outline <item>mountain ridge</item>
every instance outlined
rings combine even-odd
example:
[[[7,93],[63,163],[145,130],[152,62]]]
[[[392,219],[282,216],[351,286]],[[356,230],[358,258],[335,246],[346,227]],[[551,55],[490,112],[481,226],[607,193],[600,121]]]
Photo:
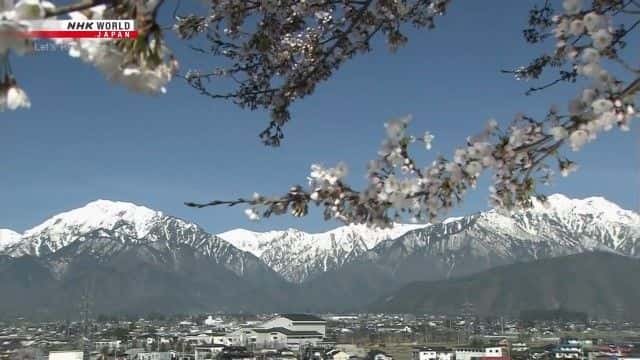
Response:
[[[516,316],[527,310],[549,310],[562,309],[584,312],[593,316],[608,316],[611,320],[622,309],[629,318],[640,319],[640,284],[631,277],[624,275],[640,271],[640,259],[627,257],[608,252],[595,251],[555,258],[542,259],[531,262],[516,263],[497,267],[468,276],[445,280],[412,282],[393,292],[383,295],[368,306],[367,310],[376,312],[449,314],[456,314],[464,306],[473,305],[477,315],[503,315]]]
[[[461,243],[453,244],[461,231],[466,231],[476,223],[481,228],[470,234],[479,251],[490,250],[505,257],[515,250],[506,248],[516,242],[523,244],[518,251],[531,260],[556,254],[561,255],[594,249],[613,250],[632,257],[640,254],[640,214],[624,209],[601,197],[590,197],[583,199],[572,199],[560,194],[552,194],[547,206],[534,199],[532,209],[516,212],[507,216],[493,209],[463,217],[448,218],[437,224],[396,224],[390,229],[370,229],[363,225],[349,225],[318,233],[309,233],[293,228],[263,232],[255,232],[244,229],[234,229],[215,235],[209,233],[196,224],[147,207],[120,201],[100,200],[92,201],[82,207],[55,215],[20,235],[10,230],[0,230],[0,253],[15,257],[28,254],[37,256],[59,250],[84,233],[98,229],[112,229],[116,227],[130,239],[141,241],[154,241],[173,234],[172,242],[185,242],[214,256],[218,253],[226,255],[229,259],[217,259],[228,263],[237,273],[243,270],[242,260],[250,254],[292,283],[303,283],[331,270],[337,270],[347,264],[365,259],[393,260],[391,254],[407,256],[426,247],[450,245],[460,247]],[[456,263],[450,258],[447,263],[455,268]],[[482,237],[494,238],[492,243]]]
[[[355,311],[381,295],[400,288],[413,281],[434,281],[464,277],[500,266],[599,250],[604,250],[634,258],[640,254],[640,214],[625,210],[603,198],[571,199],[558,194],[549,197],[549,205],[535,202],[532,209],[506,214],[493,210],[447,219],[440,223],[411,225],[399,224],[390,229],[376,230],[359,225],[344,226],[322,233],[307,233],[294,229],[261,233],[247,230],[233,230],[216,235],[191,222],[131,203],[97,200],[82,207],[53,216],[21,235],[9,230],[0,231],[0,276],[0,290],[34,297],[38,287],[64,297],[67,292],[80,296],[77,279],[105,284],[105,289],[114,293],[131,292],[130,296],[120,299],[123,307],[111,310],[138,309],[155,298],[159,308],[167,308],[171,302],[161,295],[168,292],[172,301],[187,310],[210,310],[214,307],[227,310],[241,310],[256,306],[264,310],[297,309],[303,311]],[[67,304],[63,302],[55,305],[59,311],[70,311]],[[34,304],[35,307],[47,313],[47,303]],[[13,309],[20,309],[19,298],[14,298]],[[263,299],[259,304],[250,299]],[[208,303],[207,297],[217,297]]]

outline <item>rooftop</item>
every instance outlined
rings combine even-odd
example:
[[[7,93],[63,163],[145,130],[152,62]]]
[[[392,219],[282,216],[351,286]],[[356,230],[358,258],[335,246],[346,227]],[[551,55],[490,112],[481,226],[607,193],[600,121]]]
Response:
[[[195,346],[195,349],[202,349],[207,348],[205,349],[216,348],[225,348],[226,346],[227,345],[219,344],[203,344]]]
[[[428,346],[430,347],[422,346],[418,346],[413,348],[416,350],[423,351],[441,351],[439,352],[448,351],[452,351],[451,349],[443,346]]]
[[[281,327],[278,327],[274,328],[259,328],[251,329],[254,331],[260,333],[265,333],[276,332],[281,333],[287,335],[316,336],[323,337],[321,336],[323,335],[318,332],[314,331],[296,331],[290,330],[286,328]]]
[[[325,320],[317,316],[308,314],[282,314],[281,316],[286,318],[292,321],[309,322],[326,322]]]

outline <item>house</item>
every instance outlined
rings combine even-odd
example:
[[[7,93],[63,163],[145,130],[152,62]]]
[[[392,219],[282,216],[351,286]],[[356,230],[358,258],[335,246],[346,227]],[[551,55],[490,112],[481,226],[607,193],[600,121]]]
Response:
[[[411,334],[414,330],[409,326],[404,325],[406,326],[379,326],[377,329],[378,332],[385,333],[385,332],[390,333],[388,332],[395,333],[402,333]]]
[[[452,360],[454,355],[453,350],[445,347],[435,346],[433,347],[418,347],[414,348],[411,354],[411,360]]]
[[[502,347],[469,348],[455,348],[455,359],[459,360],[498,359],[509,359]]]
[[[349,360],[350,356],[350,355],[343,351],[336,349],[334,349],[327,352],[325,358],[328,360]]]
[[[144,348],[131,348],[124,351],[124,355],[129,359],[136,359],[138,354],[146,352]]]
[[[511,346],[512,353],[513,352],[525,352],[529,350],[529,348],[527,344],[525,343],[513,343]]]
[[[247,349],[243,347],[235,346],[230,346],[224,348],[218,355],[218,360],[256,360],[256,356],[251,352],[247,351]]]
[[[96,349],[100,350],[101,349],[106,348],[111,351],[114,350],[120,349],[122,341],[120,340],[99,340],[94,343]]]
[[[552,350],[553,357],[556,359],[583,359],[583,354],[582,345],[575,343],[565,343],[557,346]]]
[[[267,349],[262,351],[258,354],[258,358],[266,360],[296,360],[297,358],[295,353],[286,349],[275,350],[273,349]]]
[[[224,323],[222,319],[218,318],[215,318],[215,320],[212,316],[208,316],[207,319],[204,320],[204,325],[207,326],[214,327],[218,327],[222,325]]]
[[[77,351],[50,351],[48,356],[49,360],[82,360],[84,355],[83,351],[79,350],[75,350]]]
[[[207,345],[196,346],[194,349],[194,360],[216,359],[217,355],[223,351],[226,346],[221,344],[211,344]]]
[[[366,355],[365,359],[368,360],[391,360],[394,358],[388,354],[380,350],[372,350]]]
[[[325,360],[326,355],[325,353],[326,349],[318,347],[312,347],[310,346],[305,348],[303,353],[302,355],[302,359],[309,360]]]
[[[171,353],[167,352],[139,352],[136,356],[136,360],[171,360]]]
[[[220,333],[199,333],[199,334],[183,336],[183,340],[186,342],[193,345],[216,344],[228,345],[232,345],[232,342],[228,340],[227,335]]]

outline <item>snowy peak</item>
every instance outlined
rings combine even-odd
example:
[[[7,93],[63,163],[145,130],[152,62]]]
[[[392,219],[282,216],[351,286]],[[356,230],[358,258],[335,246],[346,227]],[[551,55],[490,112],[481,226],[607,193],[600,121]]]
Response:
[[[237,248],[251,253],[258,257],[260,257],[262,253],[268,245],[268,243],[274,239],[283,236],[281,235],[287,231],[279,231],[257,232],[239,228],[240,229],[234,229],[217,235],[221,238],[230,243]]]
[[[0,252],[4,251],[4,250],[10,246],[14,245],[21,241],[21,235],[18,233],[12,230],[8,229],[0,229]]]
[[[165,215],[161,212],[131,203],[105,200],[96,200],[76,209],[61,213],[52,217],[21,235],[13,232],[2,236],[10,240],[0,242],[0,254],[18,257],[25,255],[44,256],[58,253],[62,250],[77,251],[101,258],[108,258],[122,250],[143,248],[152,249],[170,257],[182,251],[192,251],[196,254],[213,261],[240,276],[250,276],[268,268],[250,253],[241,251],[222,239],[207,232],[196,224],[174,217]]]
[[[597,250],[602,251],[609,251],[629,256],[640,256],[640,216],[635,212],[622,209],[617,205],[600,197],[594,197],[583,199],[571,199],[559,194],[550,195],[545,205],[535,199],[533,208],[517,211],[509,215],[495,209],[458,219],[451,219],[424,229],[411,232],[397,239],[383,242],[374,249],[375,254],[372,258],[380,258],[393,268],[415,254],[442,261],[442,266],[449,269],[451,273],[458,275],[497,265],[565,255]],[[470,266],[474,261],[476,266]]]
[[[528,211],[533,212],[552,214],[564,218],[580,216],[591,216],[595,219],[616,223],[640,224],[640,215],[632,211],[623,209],[616,204],[602,197],[591,197],[583,199],[572,199],[560,194],[553,194],[548,197],[548,204],[546,205],[534,200],[534,208]]]
[[[447,266],[457,266],[455,258],[459,256],[490,254],[507,262],[579,252],[596,249],[605,249],[637,257],[640,234],[640,216],[600,197],[581,199],[572,199],[560,194],[550,195],[546,204],[534,200],[533,208],[506,215],[494,209],[470,216],[447,219],[441,223],[432,225],[410,225],[398,224],[389,229],[372,229],[362,225],[343,226],[323,233],[308,233],[294,229],[279,231],[257,232],[241,229],[232,230],[218,235],[233,245],[258,257],[289,281],[301,283],[327,271],[338,269],[344,265],[365,257],[374,259],[386,254],[395,254],[382,256],[393,266],[403,263],[401,258],[417,254],[428,254],[437,258],[444,257]]]
[[[69,244],[82,235],[98,229],[114,229],[121,226],[124,233],[133,238],[142,238],[147,234],[155,222],[163,216],[161,212],[131,203],[105,200],[96,200],[82,207],[55,215],[34,228],[25,231],[20,242],[7,247],[5,252],[13,256],[19,256],[27,254],[40,255],[55,252]]]
[[[374,229],[370,228],[365,225],[349,225],[343,226],[321,233],[308,233],[297,229],[291,228],[285,230],[261,232],[256,232],[244,229],[234,229],[217,235],[239,248],[260,257],[268,244],[285,239],[295,239],[305,243],[305,247],[312,244],[314,248],[320,249],[329,250],[335,247],[336,243],[341,246],[348,246],[352,245],[354,241],[362,241],[362,243],[368,250],[376,246],[380,241],[392,238],[396,238],[412,230],[422,228],[428,225],[396,224],[391,228],[385,229]]]
[[[65,233],[70,231],[76,233],[82,233],[101,228],[111,229],[118,223],[122,221],[126,222],[135,226],[136,235],[141,238],[148,232],[150,227],[155,220],[163,216],[162,212],[157,211],[131,203],[106,200],[97,200],[87,204],[83,207],[56,215],[37,226],[25,232],[24,236],[28,237],[37,235],[41,233],[46,232],[53,234]]]
[[[396,224],[390,229],[371,229],[364,225],[352,225],[344,226],[322,233],[308,233],[295,229],[289,229],[281,231],[255,232],[243,229],[236,229],[217,235],[236,247],[253,254],[261,259],[274,270],[292,282],[302,282],[314,276],[332,269],[336,269],[357,258],[383,241],[397,238],[409,231],[424,227],[428,225],[414,225]]]
[[[640,214],[625,209],[601,197],[571,199],[559,194],[553,194],[545,205],[535,200],[533,208],[506,215],[496,209],[468,216],[448,219],[438,224],[397,224],[387,229],[374,229],[361,225],[342,226],[326,232],[310,233],[295,229],[261,232],[239,229],[228,231],[215,236],[193,223],[133,203],[103,200],[93,201],[80,208],[58,214],[21,235],[11,230],[0,230],[0,253],[16,257],[27,254],[41,256],[56,252],[77,240],[93,240],[104,229],[103,238],[123,244],[151,246],[177,252],[183,245],[195,249],[199,255],[212,259],[241,276],[251,269],[262,271],[274,271],[290,282],[301,283],[360,260],[382,261],[393,268],[402,264],[405,259],[416,258],[418,263],[410,265],[424,273],[424,267],[439,261],[452,272],[461,267],[476,268],[462,264],[478,258],[490,265],[582,252],[595,249],[612,251],[630,256],[640,256]],[[92,241],[85,248],[97,243]]]

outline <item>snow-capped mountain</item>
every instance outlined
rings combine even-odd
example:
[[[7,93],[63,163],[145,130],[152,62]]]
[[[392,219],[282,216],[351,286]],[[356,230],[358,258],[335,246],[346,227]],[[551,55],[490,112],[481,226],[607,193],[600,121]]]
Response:
[[[56,313],[77,311],[77,301],[88,286],[95,286],[96,296],[104,307],[113,311],[139,311],[153,305],[164,311],[195,311],[217,309],[240,311],[260,309],[271,311],[294,308],[327,311],[358,309],[378,297],[413,280],[438,280],[475,273],[497,266],[596,250],[602,250],[640,258],[640,214],[625,210],[602,198],[570,199],[561,195],[551,195],[547,206],[536,202],[532,209],[505,215],[493,210],[428,225],[397,225],[391,229],[375,230],[362,226],[345,226],[323,233],[312,234],[293,229],[260,233],[239,229],[214,236],[195,224],[145,207],[129,203],[99,200],[80,208],[56,215],[22,234],[0,229],[0,293],[12,295],[0,302],[0,314],[32,313],[33,310]],[[54,305],[48,298],[60,299]]]
[[[7,231],[0,233],[0,253],[14,257],[25,255],[42,256],[55,253],[78,241],[82,242],[98,237],[104,245],[108,238],[124,245],[145,244],[155,243],[154,247],[169,252],[174,251],[182,246],[188,246],[194,249],[200,254],[211,258],[239,276],[246,276],[248,272],[270,271],[260,260],[250,253],[240,250],[222,239],[205,231],[197,225],[136,204],[105,200],[98,200],[89,203],[83,207],[56,215],[20,235],[14,232]],[[121,250],[122,246],[100,246],[100,242],[95,242],[93,252],[97,256],[112,256],[113,252]],[[89,250],[83,247],[84,252]]]
[[[163,217],[163,213],[130,203],[104,200],[96,200],[82,207],[53,216],[39,225],[22,233],[22,239],[17,246],[8,247],[6,251],[10,256],[18,256],[27,254],[37,256],[54,252],[66,246],[72,242],[80,235],[98,229],[112,229],[117,226],[123,231],[128,231],[130,235],[136,238],[144,238],[153,224]]]
[[[640,256],[640,214],[625,210],[602,198],[570,199],[558,193],[549,197],[548,203],[544,205],[536,201],[533,208],[506,215],[493,210],[461,218],[448,220],[441,223],[410,232],[397,239],[382,242],[366,255],[370,261],[385,265],[400,278],[414,280],[427,280],[467,274],[509,263],[554,257],[596,250],[609,251],[629,256]],[[430,270],[425,272],[426,262]]]
[[[344,226],[325,233],[311,234],[293,229],[260,233],[238,229],[218,235],[240,249],[253,253],[289,281],[301,283],[328,271],[339,269],[346,264],[357,261],[382,265],[401,278],[409,280],[436,279],[475,272],[498,265],[596,250],[612,251],[631,256],[640,256],[640,217],[637,213],[623,209],[601,197],[582,199],[570,199],[563,195],[557,194],[550,196],[546,206],[536,201],[533,208],[510,215],[504,215],[494,210],[468,216],[448,219],[439,224],[429,225],[399,225],[389,230],[374,230],[361,226]]]
[[[623,209],[611,202],[601,197],[592,197],[584,199],[570,199],[560,194],[556,194],[549,197],[549,204],[546,206],[536,201],[532,210],[515,214],[512,218],[517,222],[519,227],[530,234],[549,241],[556,240],[572,241],[589,250],[612,250],[628,256],[640,256],[640,215],[635,212]]]
[[[339,268],[343,265],[358,258],[382,241],[395,239],[409,231],[425,227],[427,225],[417,225],[397,224],[393,227],[388,229],[372,229],[362,225],[354,225],[344,226],[322,233],[308,233],[295,229],[290,229],[282,231],[254,232],[243,229],[236,229],[217,235],[238,248],[252,253],[261,259],[273,269],[290,282],[301,283],[321,273]]]
[[[21,235],[13,230],[7,229],[0,229],[0,254],[7,248],[16,244],[21,241]]]
[[[277,273],[289,282],[300,283],[312,280],[323,274],[342,269],[346,264],[359,263],[374,264],[389,271],[394,277],[409,280],[439,279],[445,277],[468,274],[498,265],[596,250],[612,251],[629,256],[640,256],[640,214],[623,209],[603,198],[571,199],[558,194],[550,196],[546,206],[535,201],[532,209],[507,215],[492,210],[464,217],[448,219],[439,224],[415,225],[398,224],[391,229],[371,229],[361,225],[344,226],[322,233],[308,233],[294,229],[280,231],[254,232],[242,229],[227,231],[216,236],[208,233],[197,225],[146,207],[124,202],[97,200],[83,207],[56,215],[21,235],[9,230],[0,230],[0,254],[18,257],[25,254],[39,256],[55,253],[77,241],[85,241],[101,231],[100,239],[109,238],[123,244],[153,244],[154,249],[164,249],[169,253],[183,246],[191,247],[200,254],[211,258],[240,276],[268,271]],[[117,251],[121,246],[100,246],[94,241],[97,252]]]

